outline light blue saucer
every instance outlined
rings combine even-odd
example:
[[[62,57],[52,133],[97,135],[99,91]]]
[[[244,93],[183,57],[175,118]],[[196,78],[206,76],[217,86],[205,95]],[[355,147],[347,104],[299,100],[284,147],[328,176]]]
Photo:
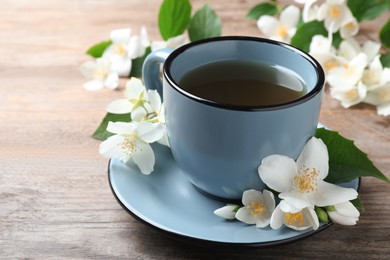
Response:
[[[199,242],[207,244],[219,244],[231,246],[267,246],[291,242],[311,235],[325,229],[330,224],[322,224],[318,230],[297,231],[284,227],[276,231],[270,228],[258,229],[253,225],[247,225],[238,221],[227,221],[213,214],[214,210],[225,205],[225,203],[208,197],[202,194],[189,182],[173,160],[169,148],[157,144],[153,146],[156,157],[155,171],[149,176],[142,175],[135,165],[127,165],[116,159],[111,160],[109,164],[109,180],[113,193],[122,207],[137,219],[174,237],[183,240],[183,238],[191,242]],[[360,181],[357,179],[342,186],[358,189]]]

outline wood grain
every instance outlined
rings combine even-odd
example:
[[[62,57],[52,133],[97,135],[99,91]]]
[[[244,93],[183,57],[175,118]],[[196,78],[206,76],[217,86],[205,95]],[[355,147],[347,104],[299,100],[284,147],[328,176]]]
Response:
[[[81,85],[85,82],[77,67],[89,57],[83,54],[88,47],[97,42],[107,39],[111,30],[130,26],[136,32],[145,24],[151,39],[158,40],[157,15],[161,0],[38,0],[34,1],[12,0],[2,0],[0,11],[0,213],[0,258],[43,259],[137,259],[270,258],[307,258],[311,257],[365,259],[370,258],[387,258],[390,254],[390,198],[389,185],[368,177],[363,180],[360,193],[366,209],[356,227],[334,226],[310,238],[287,245],[264,249],[201,248],[171,239],[133,219],[118,204],[111,193],[107,179],[107,161],[97,153],[99,142],[90,137],[105,114],[104,109],[109,102],[122,96],[122,91],[106,91],[86,92]],[[390,177],[390,118],[377,116],[374,108],[362,104],[353,109],[345,110],[326,93],[321,114],[321,122],[351,139],[368,154],[380,170]],[[244,18],[247,11],[260,1],[250,0],[239,0],[229,1],[215,0],[210,2],[223,21],[223,35],[260,35],[255,23]],[[376,21],[363,24],[363,40],[368,38],[377,39],[378,24],[388,19],[386,14]],[[195,10],[201,7],[206,1],[192,1]]]

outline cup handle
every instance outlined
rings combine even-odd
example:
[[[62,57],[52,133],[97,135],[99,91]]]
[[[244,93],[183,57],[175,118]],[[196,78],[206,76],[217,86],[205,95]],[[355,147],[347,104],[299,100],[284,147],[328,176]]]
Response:
[[[157,50],[148,55],[145,60],[143,64],[142,71],[143,81],[146,89],[157,90],[162,99],[163,97],[162,84],[162,80],[160,72],[160,64],[164,63],[166,59],[173,50],[168,48]]]

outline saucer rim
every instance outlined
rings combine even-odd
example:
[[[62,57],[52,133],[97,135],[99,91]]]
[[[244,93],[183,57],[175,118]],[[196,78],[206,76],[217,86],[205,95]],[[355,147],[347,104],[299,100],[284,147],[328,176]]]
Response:
[[[246,243],[248,242],[224,242],[220,241],[197,238],[192,236],[181,234],[168,230],[164,229],[153,224],[143,219],[128,208],[126,206],[121,200],[114,189],[111,179],[111,172],[110,168],[112,162],[111,158],[108,163],[108,180],[111,191],[119,205],[130,215],[136,220],[153,229],[156,230],[162,234],[178,241],[185,242],[191,244],[199,245],[204,246],[220,246],[232,248],[238,247],[239,248],[253,248],[268,247],[277,246],[294,242],[301,240],[319,233],[324,230],[333,225],[333,223],[331,220],[327,223],[323,223],[317,230],[313,230],[296,236],[284,239],[272,241],[260,242]],[[359,191],[361,184],[361,178],[358,178],[358,181],[356,190]]]

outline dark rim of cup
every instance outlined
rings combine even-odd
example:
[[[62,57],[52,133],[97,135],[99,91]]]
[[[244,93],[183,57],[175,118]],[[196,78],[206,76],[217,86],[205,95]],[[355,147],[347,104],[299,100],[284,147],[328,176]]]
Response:
[[[215,37],[193,42],[182,46],[172,52],[165,61],[163,73],[164,77],[175,90],[189,98],[198,102],[217,107],[231,110],[250,111],[273,110],[281,109],[297,105],[307,101],[317,95],[323,88],[325,81],[325,75],[322,67],[314,58],[307,53],[297,48],[285,43],[263,38],[246,36],[223,36],[221,37]],[[177,82],[172,77],[170,70],[171,65],[175,58],[186,50],[195,46],[210,42],[221,41],[233,41],[252,41],[263,42],[280,46],[290,50],[301,56],[311,63],[317,73],[317,82],[314,88],[303,96],[297,99],[282,103],[264,106],[256,106],[234,105],[216,102],[211,100],[205,99],[192,94],[181,88]]]

